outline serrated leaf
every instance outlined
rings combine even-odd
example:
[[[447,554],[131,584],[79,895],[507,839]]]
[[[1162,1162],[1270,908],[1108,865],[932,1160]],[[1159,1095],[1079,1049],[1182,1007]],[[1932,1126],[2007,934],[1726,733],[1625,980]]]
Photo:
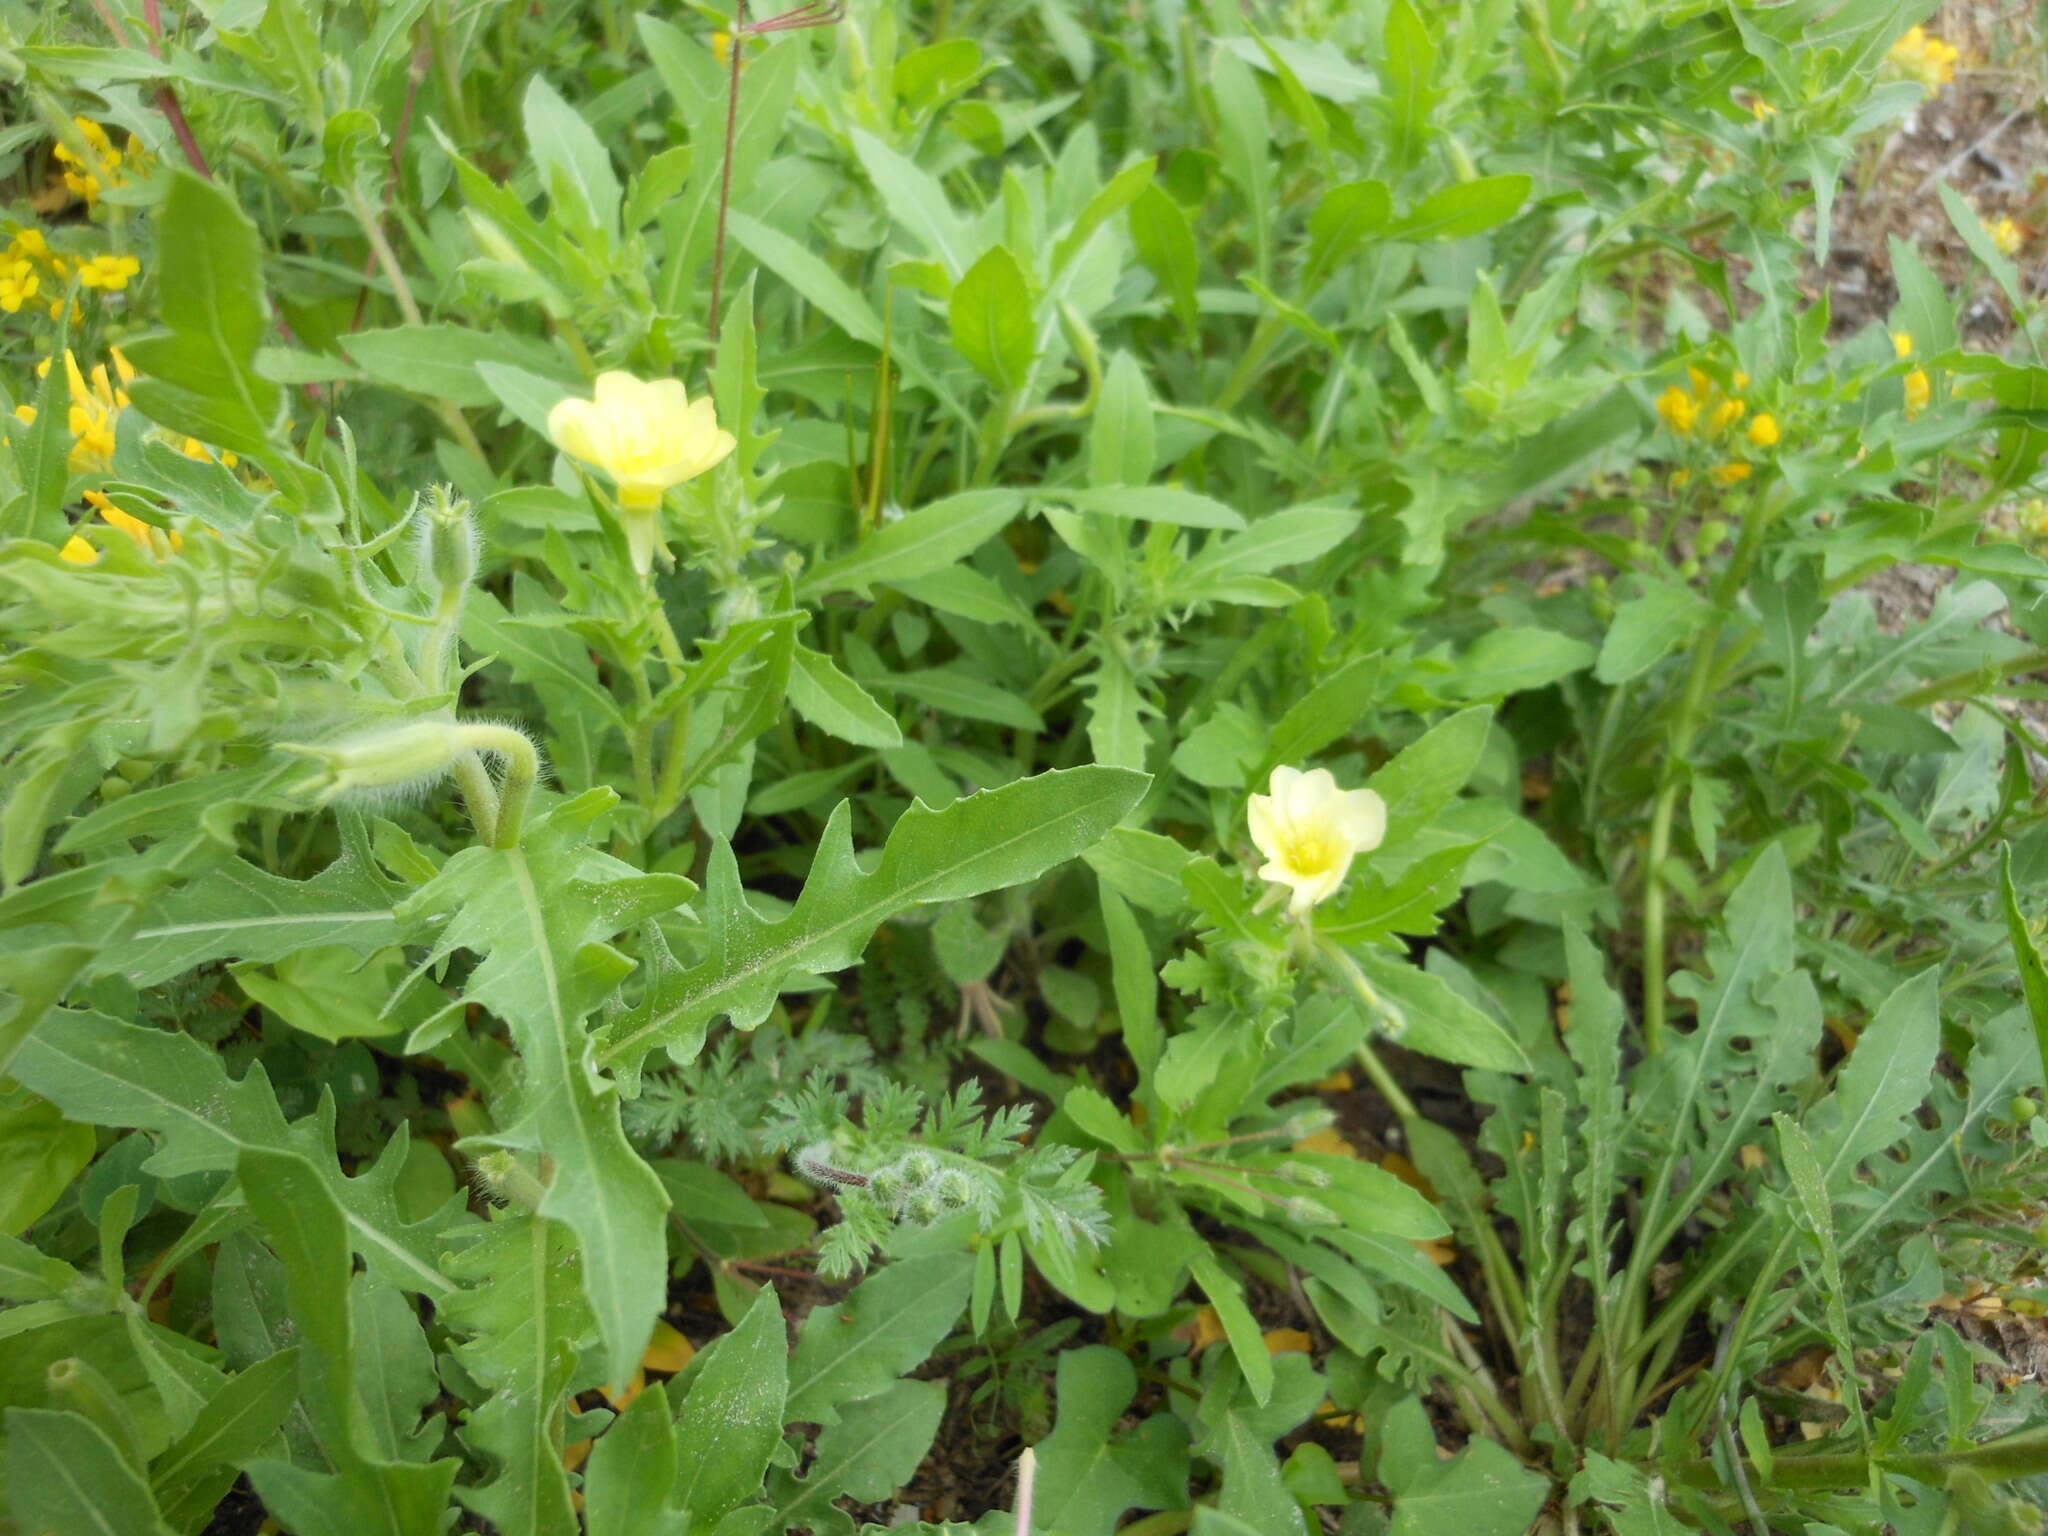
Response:
[[[960,799],[935,812],[917,801],[899,820],[872,868],[863,869],[851,846],[850,809],[843,801],[827,824],[804,891],[786,917],[765,921],[747,902],[729,846],[714,847],[705,897],[707,958],[697,966],[657,978],[643,1003],[599,1035],[598,1063],[631,1078],[648,1051],[659,1045],[686,1060],[693,1057],[709,1025],[722,1015],[749,1029],[766,1017],[785,982],[797,976],[830,973],[855,963],[873,932],[886,919],[913,906],[959,899],[1031,880],[1091,845],[1134,807],[1150,780],[1130,770],[1095,766],[1048,773]]]
[[[951,1330],[968,1302],[972,1281],[972,1260],[965,1252],[946,1252],[895,1262],[867,1277],[842,1304],[814,1308],[807,1318],[791,1364],[786,1416],[791,1422],[837,1423],[840,1405],[879,1393],[921,1362]]]
[[[379,1277],[403,1289],[439,1299],[453,1288],[438,1266],[438,1236],[458,1219],[449,1210],[410,1224],[400,1217],[395,1186],[408,1149],[403,1128],[368,1171],[350,1179],[334,1161],[331,1121],[318,1114],[288,1127],[259,1065],[238,1082],[228,1077],[220,1056],[194,1039],[77,1010],[55,1012],[26,1043],[10,1071],[18,1081],[59,1106],[70,1119],[86,1124],[150,1130],[162,1143],[145,1169],[162,1177],[235,1169],[246,1151],[290,1152],[320,1170],[322,1183],[344,1212],[351,1245]]]
[[[552,1159],[553,1173],[538,1211],[575,1231],[583,1256],[583,1280],[602,1335],[612,1381],[622,1384],[638,1363],[666,1294],[665,1189],[624,1137],[615,1094],[601,1089],[584,1063],[588,1043],[583,1021],[604,990],[578,964],[581,954],[649,915],[674,909],[693,889],[682,877],[646,874],[588,845],[593,825],[618,799],[610,789],[596,789],[556,806],[526,827],[520,847],[472,846],[457,854],[401,908],[401,920],[431,935],[436,959],[464,948],[482,957],[463,994],[509,1024],[525,1070],[516,1114],[503,1113],[494,1141]]]

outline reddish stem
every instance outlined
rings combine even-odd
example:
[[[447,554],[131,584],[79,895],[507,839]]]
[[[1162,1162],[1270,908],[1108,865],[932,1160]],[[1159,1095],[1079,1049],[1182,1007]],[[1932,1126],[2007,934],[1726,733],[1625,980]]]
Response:
[[[737,0],[730,38],[730,77],[718,216],[715,241],[708,324],[710,348],[707,368],[715,369],[721,329],[722,296],[731,184],[736,146],[738,106],[740,95],[743,43],[748,29],[747,0]]]

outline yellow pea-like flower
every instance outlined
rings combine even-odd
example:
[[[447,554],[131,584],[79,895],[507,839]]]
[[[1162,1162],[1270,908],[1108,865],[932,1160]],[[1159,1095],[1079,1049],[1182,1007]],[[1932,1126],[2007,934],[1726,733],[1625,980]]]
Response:
[[[1781,435],[1779,425],[1773,415],[1767,412],[1760,414],[1752,420],[1747,432],[1748,439],[1755,446],[1761,448],[1771,448],[1780,441]]]
[[[1357,855],[1380,846],[1386,831],[1386,807],[1382,797],[1371,789],[1341,790],[1328,769],[1275,768],[1266,795],[1251,794],[1247,807],[1252,839],[1268,860],[1258,871],[1260,878],[1291,889],[1289,911],[1299,917],[1336,892]]]
[[[1699,408],[1696,398],[1674,384],[1665,390],[1656,403],[1657,412],[1670,430],[1681,436],[1690,436],[1696,428]]]
[[[1743,416],[1746,410],[1746,403],[1739,399],[1729,399],[1721,402],[1715,407],[1710,418],[1711,435],[1718,436],[1724,432]]]

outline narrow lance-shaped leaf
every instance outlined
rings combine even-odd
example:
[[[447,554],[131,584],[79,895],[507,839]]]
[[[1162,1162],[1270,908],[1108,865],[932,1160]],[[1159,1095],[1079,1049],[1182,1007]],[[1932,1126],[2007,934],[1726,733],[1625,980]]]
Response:
[[[730,847],[715,845],[707,884],[705,921],[707,956],[700,964],[658,979],[640,1005],[601,1033],[597,1061],[631,1081],[648,1051],[660,1045],[682,1060],[694,1056],[710,1023],[723,1015],[750,1029],[767,1016],[785,981],[794,976],[828,973],[853,964],[880,923],[911,906],[964,898],[1033,879],[1093,844],[1136,804],[1149,780],[1145,774],[1094,765],[1044,774],[956,801],[938,812],[916,802],[897,823],[872,869],[863,869],[850,842],[850,807],[842,802],[825,828],[809,879],[793,910],[779,921],[764,920],[747,902]]]

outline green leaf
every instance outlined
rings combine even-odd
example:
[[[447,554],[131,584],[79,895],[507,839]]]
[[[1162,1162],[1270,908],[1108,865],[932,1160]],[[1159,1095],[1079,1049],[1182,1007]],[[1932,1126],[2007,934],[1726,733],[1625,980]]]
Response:
[[[453,1289],[439,1267],[440,1237],[454,1222],[446,1211],[410,1224],[400,1217],[395,1188],[408,1148],[404,1132],[389,1142],[374,1166],[355,1178],[346,1177],[334,1160],[331,1125],[318,1115],[288,1127],[259,1065],[238,1082],[230,1078],[218,1053],[189,1036],[128,1024],[80,1009],[55,1012],[24,1046],[11,1071],[18,1080],[82,1123],[149,1130],[162,1140],[145,1169],[161,1178],[234,1169],[247,1151],[290,1153],[319,1169],[326,1190],[344,1212],[351,1244],[380,1279],[438,1300]]]
[[[1176,487],[1152,486],[1081,488],[1041,493],[1041,498],[1083,511],[1123,518],[1199,528],[1245,529],[1245,521],[1234,509],[1208,496]]]
[[[963,1252],[944,1252],[898,1261],[869,1275],[841,1304],[813,1308],[806,1320],[789,1368],[786,1417],[791,1422],[838,1423],[841,1405],[880,1393],[921,1362],[948,1335],[967,1304],[972,1282],[972,1259]]]
[[[89,1125],[68,1123],[53,1104],[31,1094],[16,1096],[0,1105],[0,1236],[12,1237],[27,1230],[55,1205],[75,1178],[93,1161],[98,1143]]]
[[[1404,1024],[1394,1038],[1404,1047],[1462,1065],[1517,1074],[1533,1070],[1520,1045],[1504,1028],[1437,976],[1374,948],[1358,947],[1350,952],[1383,999],[1397,1010]]]
[[[710,1023],[723,1015],[750,1029],[767,1016],[787,979],[843,969],[857,961],[870,935],[889,917],[920,904],[955,900],[1031,880],[1093,844],[1135,806],[1150,780],[1130,770],[1093,766],[1053,772],[963,798],[936,812],[915,802],[896,824],[877,861],[864,871],[851,846],[850,807],[842,802],[822,833],[809,878],[793,909],[779,921],[766,921],[748,904],[730,847],[714,846],[707,883],[704,922],[709,958],[698,965],[657,979],[640,1005],[601,1033],[597,1061],[627,1077],[636,1073],[647,1052],[660,1044],[681,1060],[692,1059]]]
[[[597,1440],[588,1461],[583,1484],[587,1529],[611,1536],[673,1536],[682,1529],[669,1505],[677,1467],[677,1436],[663,1383],[651,1383]],[[759,1488],[758,1474],[749,1493]]]
[[[948,303],[953,347],[987,380],[1006,396],[1022,390],[1036,360],[1036,319],[1029,283],[1016,259],[1006,247],[998,244],[985,252],[959,280]]]
[[[881,1393],[849,1406],[845,1414],[822,1431],[805,1476],[800,1480],[781,1472],[773,1479],[768,1493],[775,1505],[773,1529],[809,1528],[815,1536],[853,1536],[853,1523],[833,1502],[844,1496],[869,1504],[885,1500],[911,1479],[930,1448],[946,1409],[947,1389],[942,1382],[898,1381]]]
[[[147,1485],[97,1424],[73,1412],[10,1407],[5,1412],[7,1486],[13,1515],[23,1531],[65,1536],[171,1536]]]
[[[800,645],[795,650],[788,688],[790,704],[805,718],[832,735],[857,745],[882,748],[900,746],[903,738],[894,718],[858,684],[839,669],[830,657]]]
[[[743,247],[852,338],[878,348],[883,342],[883,326],[870,305],[820,258],[791,238],[735,209],[729,215],[729,232]]]
[[[1382,658],[1377,653],[1354,659],[1322,681],[1288,709],[1267,735],[1264,757],[1254,778],[1263,783],[1277,766],[1302,764],[1346,735],[1379,697]]]
[[[451,1459],[428,1465],[400,1464],[381,1459],[370,1441],[367,1413],[358,1391],[349,1227],[344,1210],[313,1163],[298,1154],[256,1148],[242,1151],[237,1169],[244,1194],[284,1265],[293,1324],[303,1344],[299,1358],[302,1399],[334,1473],[315,1473],[280,1462],[256,1463],[248,1471],[266,1503],[285,1522],[319,1536],[346,1531],[407,1536],[438,1523],[459,1463]]]
[[[514,367],[530,375],[544,377],[560,370],[551,348],[513,332],[478,330],[451,322],[356,331],[343,339],[342,348],[372,383],[413,395],[441,399],[460,407],[484,407],[496,403],[499,397],[478,373],[478,364],[493,363]],[[580,390],[581,385],[566,381],[556,386],[557,398]]]
[[[468,1283],[441,1305],[448,1327],[462,1341],[453,1351],[463,1370],[490,1394],[471,1408],[464,1430],[464,1440],[495,1465],[488,1481],[462,1489],[463,1501],[510,1536],[574,1536],[577,1518],[563,1459],[563,1412],[582,1349],[595,1333],[575,1240],[566,1227],[526,1212],[500,1216],[448,1263],[452,1276]]]
[[[1490,729],[1492,709],[1483,706],[1466,709],[1437,723],[1373,774],[1367,784],[1385,801],[1389,840],[1396,843],[1434,822],[1456,799],[1480,761]]]
[[[1509,220],[1527,200],[1532,184],[1528,175],[1516,173],[1457,183],[1432,194],[1386,229],[1386,238],[1414,241],[1462,239],[1478,234]]]
[[[255,373],[253,359],[266,331],[261,238],[224,185],[175,169],[157,219],[157,313],[167,329],[125,342],[125,352],[146,378],[136,379],[130,391],[137,409],[166,426],[239,453],[265,455],[282,400],[279,386]]]
[[[1219,48],[1212,57],[1210,71],[1220,155],[1225,174],[1244,202],[1245,224],[1253,245],[1255,275],[1263,279],[1270,273],[1273,227],[1272,131],[1269,114],[1259,85],[1250,67],[1232,51]]]
[[[1174,602],[1229,601],[1242,580],[1318,559],[1354,535],[1362,522],[1361,514],[1352,508],[1310,505],[1286,509],[1260,518],[1241,534],[1215,539],[1174,573],[1169,591]]]
[[[2048,965],[2021,909],[2012,873],[2012,856],[2010,843],[2002,843],[2000,850],[2000,873],[2003,911],[2044,1074],[2048,1076]]]
[[[1189,220],[1175,200],[1156,184],[1145,186],[1131,205],[1129,226],[1138,257],[1161,283],[1185,331],[1193,335],[1199,322],[1197,288],[1202,260]]]
[[[644,873],[589,846],[593,826],[618,800],[610,789],[596,789],[555,807],[527,827],[520,847],[471,846],[452,857],[434,880],[406,901],[400,916],[431,937],[434,960],[464,948],[482,957],[463,994],[509,1024],[523,1064],[523,1086],[517,1114],[503,1114],[497,1135],[504,1145],[542,1153],[555,1165],[539,1213],[573,1229],[582,1249],[584,1283],[604,1341],[612,1381],[623,1384],[640,1360],[666,1293],[665,1191],[623,1135],[615,1094],[600,1094],[584,1061],[589,1042],[582,1022],[611,985],[581,964],[586,953],[647,915],[672,910],[692,891],[689,882],[677,876]]]
[[[959,562],[1008,525],[1024,507],[1023,493],[1001,489],[980,489],[942,499],[885,524],[851,552],[815,566],[798,585],[797,597],[806,602],[836,591],[866,592],[875,582],[898,583],[939,572]]]
[[[1089,426],[1090,480],[1095,486],[1142,485],[1150,479],[1156,466],[1156,439],[1152,402],[1141,365],[1131,353],[1120,350],[1113,354],[1103,376],[1101,396]],[[1149,173],[1151,162],[1142,162]]]
[[[977,678],[961,666],[947,666],[911,672],[869,675],[868,682],[885,690],[907,695],[930,708],[961,719],[985,721],[1026,732],[1040,733],[1045,730],[1045,719],[1013,693]]]
[[[1191,1275],[1217,1313],[1233,1355],[1255,1401],[1263,1406],[1272,1395],[1276,1375],[1272,1357],[1266,1349],[1262,1332],[1245,1301],[1242,1285],[1224,1271],[1211,1250],[1205,1247],[1190,1259]]]
[[[299,1352],[294,1347],[268,1356],[228,1380],[207,1402],[187,1432],[149,1464],[151,1487],[168,1523],[181,1530],[197,1529],[213,1512],[246,1463],[256,1457],[274,1438],[299,1395]]]
[[[1688,640],[1713,612],[1711,604],[1683,584],[1638,575],[1639,595],[1619,604],[1599,651],[1595,674],[1600,682],[1612,685],[1640,675]]]
[[[395,946],[362,960],[352,949],[320,946],[288,954],[275,963],[274,974],[244,963],[230,970],[248,996],[302,1032],[330,1042],[391,1035],[420,1025],[434,1009],[430,990],[413,991],[396,1009],[386,1003],[408,977],[403,952]]]
[[[1181,875],[1192,857],[1182,845],[1168,837],[1136,827],[1113,828],[1100,841],[1084,852],[1083,857],[1105,885],[1134,905],[1161,916],[1175,916],[1187,910],[1188,899]]]
[[[1404,169],[1413,165],[1426,143],[1432,116],[1439,94],[1434,85],[1438,48],[1427,21],[1412,0],[1394,0],[1385,13],[1383,51],[1378,68],[1386,90],[1393,138],[1392,149],[1395,165]]]
[[[1129,1509],[1182,1509],[1188,1506],[1191,1486],[1187,1428],[1169,1412],[1156,1413],[1131,1430],[1118,1429],[1136,1394],[1139,1380],[1125,1353],[1099,1344],[1061,1351],[1056,1366],[1057,1419],[1052,1434],[1037,1446],[1039,1469],[1036,1527],[1066,1536],[1111,1536],[1121,1515]]]
[[[1144,769],[1148,743],[1141,716],[1147,707],[1136,678],[1119,650],[1113,645],[1104,648],[1096,668],[1083,682],[1090,692],[1087,731],[1096,762],[1113,766]]]
[[[1854,1186],[1859,1168],[1866,1160],[1892,1147],[1907,1131],[1907,1120],[1924,1102],[1940,1045],[1939,966],[1930,966],[1898,986],[1857,1039],[1856,1047],[1839,1071],[1833,1093],[1805,1115],[1802,1129],[1811,1135],[1815,1154],[1822,1162],[1827,1188],[1838,1198]]]
[[[1982,218],[1958,190],[1944,180],[1937,182],[1936,189],[1953,227],[1976,258],[1990,273],[2011,305],[2018,309],[2023,308],[2026,302],[2018,270],[2011,259],[1998,250]]]
[[[1426,1415],[1418,1399],[1408,1398],[1392,1410],[1383,1431],[1379,1476],[1396,1494],[1391,1536],[1439,1536],[1455,1530],[1462,1536],[1525,1536],[1550,1491],[1549,1479],[1525,1467],[1497,1443],[1475,1436],[1459,1455],[1447,1462],[1439,1459]]]
[[[1442,681],[1442,691],[1451,698],[1484,699],[1540,689],[1591,665],[1597,656],[1594,648],[1584,642],[1550,630],[1531,627],[1508,627],[1487,632],[1471,645],[1460,660],[1455,673]]]
[[[969,235],[959,215],[952,209],[939,182],[929,173],[867,131],[856,126],[849,135],[855,152],[893,221],[916,236],[929,255],[941,262],[950,276],[962,283]]]
[[[677,1422],[679,1458],[676,1466],[674,1503],[686,1513],[691,1530],[709,1529],[724,1516],[756,1496],[787,1417],[790,1363],[782,1311],[773,1287],[764,1287],[736,1328],[693,1363]]]
[[[523,122],[529,148],[558,215],[566,215],[574,224],[613,240],[617,239],[621,190],[607,150],[590,126],[540,74],[531,78],[523,102]]]
[[[159,900],[128,940],[105,957],[134,986],[151,987],[209,961],[231,958],[253,963],[270,963],[307,947],[341,945],[366,956],[391,945],[398,935],[391,891],[359,851],[346,851],[318,874],[302,882],[280,877],[238,858],[224,862]]]

